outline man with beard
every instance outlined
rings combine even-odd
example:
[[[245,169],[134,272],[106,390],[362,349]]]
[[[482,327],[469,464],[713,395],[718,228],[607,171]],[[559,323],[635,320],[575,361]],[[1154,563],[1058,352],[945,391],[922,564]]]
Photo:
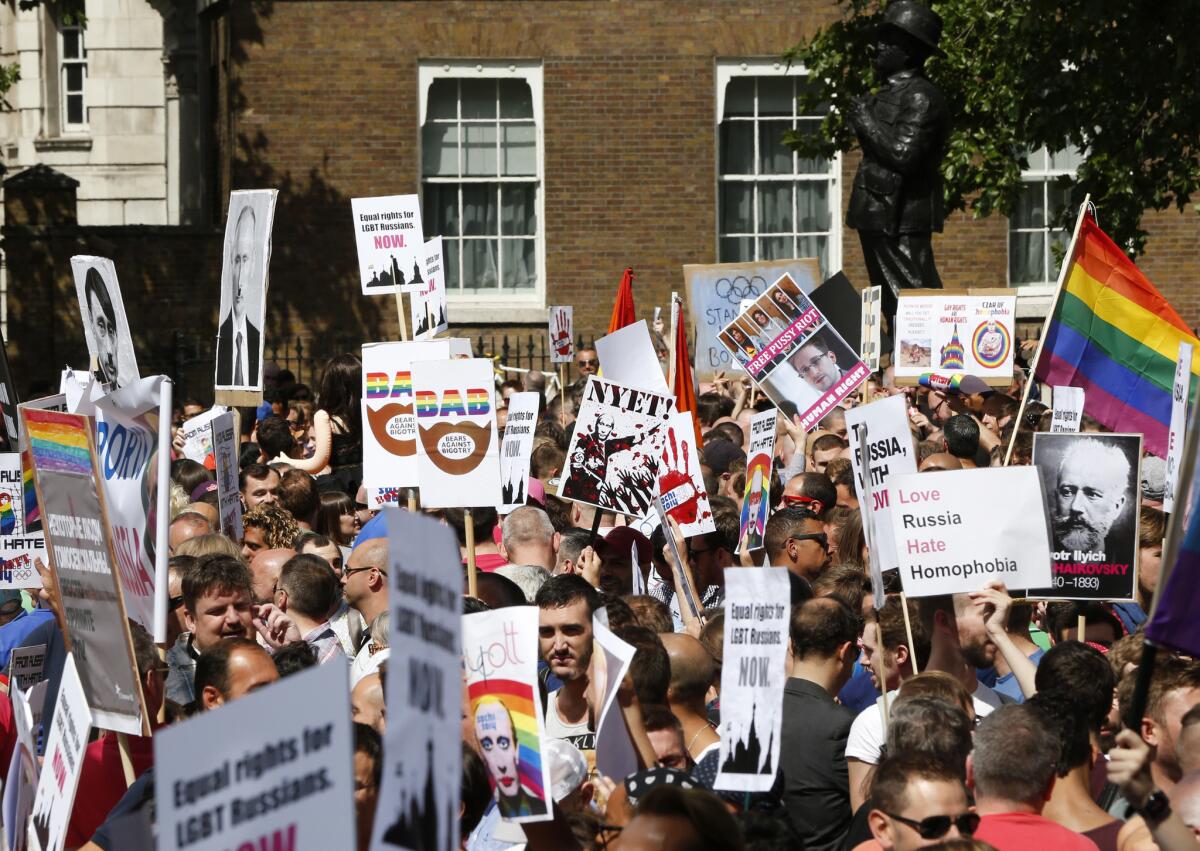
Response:
[[[601,603],[598,592],[581,577],[573,574],[559,574],[543,583],[534,600],[539,609],[539,650],[551,673],[564,684],[548,695],[545,730],[547,737],[565,739],[584,752],[594,750],[594,732],[589,728],[588,705],[586,694],[593,639],[592,616]]]
[[[1052,495],[1054,544],[1056,551],[1104,552],[1108,549],[1106,541],[1109,532],[1126,505],[1131,465],[1119,447],[1091,438],[1084,438],[1071,443],[1060,461],[1055,489]]]
[[[615,453],[631,450],[644,442],[649,436],[649,432],[623,437],[612,437],[616,425],[611,414],[602,413],[597,417],[593,433],[584,433],[572,454],[572,475],[565,484],[563,496],[571,499],[601,506],[606,508],[629,509],[639,514],[648,507],[648,503],[644,504],[634,488],[613,485],[608,479],[608,459]],[[645,483],[643,490],[653,484],[652,472]],[[622,505],[617,501],[622,495],[629,504]]]

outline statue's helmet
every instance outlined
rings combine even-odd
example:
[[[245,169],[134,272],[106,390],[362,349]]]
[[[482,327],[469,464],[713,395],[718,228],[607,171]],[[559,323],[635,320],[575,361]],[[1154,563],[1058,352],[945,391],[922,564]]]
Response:
[[[933,55],[945,56],[938,46],[943,27],[943,21],[939,15],[923,3],[916,0],[896,0],[889,4],[883,15],[882,27],[892,27],[905,33],[927,47]]]

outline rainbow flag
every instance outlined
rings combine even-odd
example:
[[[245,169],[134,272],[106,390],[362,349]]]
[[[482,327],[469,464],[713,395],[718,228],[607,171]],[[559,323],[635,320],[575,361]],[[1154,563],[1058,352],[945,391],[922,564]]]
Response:
[[[1190,342],[1196,347],[1192,365],[1193,383],[1200,374],[1200,342],[1157,289],[1085,212],[1073,247],[1062,290],[1050,320],[1034,373],[1037,382],[1085,388],[1085,412],[1114,432],[1142,432],[1146,449],[1163,458],[1166,454],[1175,366],[1180,341]]]

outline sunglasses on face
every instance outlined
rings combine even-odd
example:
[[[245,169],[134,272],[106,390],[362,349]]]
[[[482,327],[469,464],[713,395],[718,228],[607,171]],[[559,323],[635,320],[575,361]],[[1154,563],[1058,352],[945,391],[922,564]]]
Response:
[[[812,540],[818,542],[824,550],[828,550],[828,536],[824,533],[809,533],[807,534],[796,535],[790,536],[792,540],[797,541]]]
[[[599,364],[598,359],[580,359],[576,362],[581,366],[598,366]]]
[[[917,821],[889,812],[885,812],[889,817],[910,827],[917,831],[922,839],[929,840],[943,838],[953,824],[962,835],[968,837],[972,836],[980,824],[980,817],[977,813],[969,812],[960,814],[956,816],[942,815],[930,816]]]

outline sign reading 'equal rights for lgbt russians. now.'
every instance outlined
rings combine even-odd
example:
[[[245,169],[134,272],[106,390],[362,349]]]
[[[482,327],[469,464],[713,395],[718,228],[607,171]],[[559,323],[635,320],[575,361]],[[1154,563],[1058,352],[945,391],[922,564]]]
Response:
[[[1051,575],[1048,538],[1041,485],[1036,468],[1031,467],[1003,467],[897,475],[888,480],[892,526],[903,586],[910,598],[973,591],[992,579],[1012,588],[1044,588]]]

